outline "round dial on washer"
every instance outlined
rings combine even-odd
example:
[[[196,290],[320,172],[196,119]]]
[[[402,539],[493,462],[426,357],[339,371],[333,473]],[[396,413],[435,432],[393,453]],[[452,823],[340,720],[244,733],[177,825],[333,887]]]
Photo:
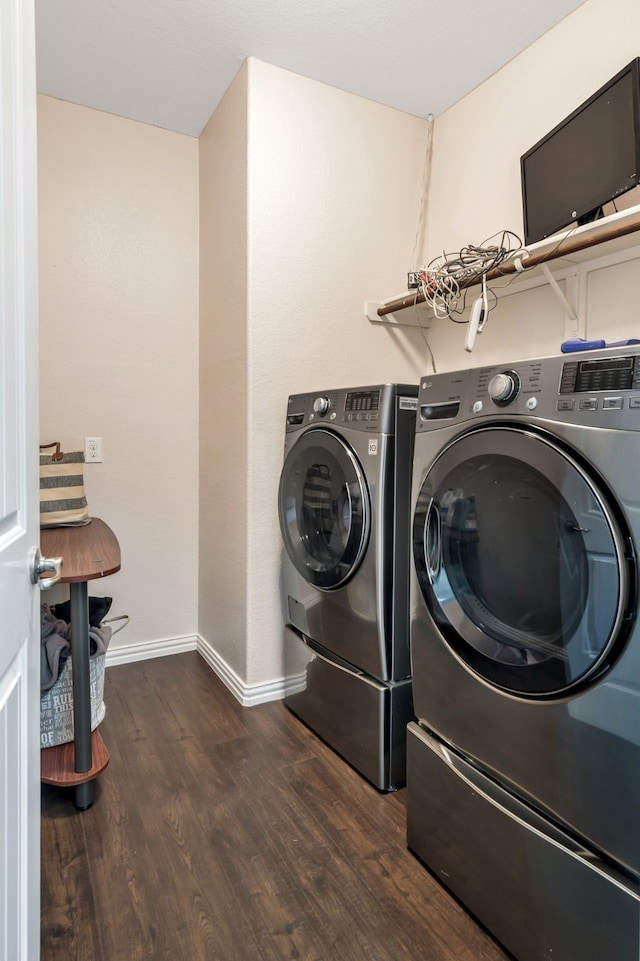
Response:
[[[519,392],[520,384],[520,379],[518,375],[515,371],[504,371],[493,376],[489,382],[488,387],[488,392],[493,402],[499,406],[505,406],[513,401]]]
[[[328,398],[324,396],[320,396],[315,399],[313,403],[313,408],[314,412],[320,415],[324,415],[328,410],[330,406],[330,402]]]

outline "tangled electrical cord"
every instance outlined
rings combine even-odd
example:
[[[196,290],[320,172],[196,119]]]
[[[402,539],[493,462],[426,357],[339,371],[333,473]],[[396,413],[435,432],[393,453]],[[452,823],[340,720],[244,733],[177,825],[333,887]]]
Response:
[[[492,293],[486,284],[486,276],[514,254],[522,249],[522,241],[516,234],[508,230],[503,231],[489,238],[480,246],[469,245],[454,253],[442,255],[417,272],[420,280],[420,289],[425,301],[431,308],[437,317],[445,316],[455,321],[455,315],[463,313],[465,306],[465,289],[482,282],[487,314],[495,306],[497,299],[493,294],[493,303],[488,307],[487,292]],[[498,237],[499,243],[491,244]]]

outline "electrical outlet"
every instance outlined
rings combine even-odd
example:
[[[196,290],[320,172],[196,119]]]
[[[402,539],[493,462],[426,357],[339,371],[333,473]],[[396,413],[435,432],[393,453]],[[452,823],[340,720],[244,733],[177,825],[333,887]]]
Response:
[[[421,286],[421,275],[420,271],[409,271],[407,279],[407,287],[410,289],[415,289]]]
[[[98,437],[86,437],[84,443],[85,459],[85,463],[102,463],[102,438]]]

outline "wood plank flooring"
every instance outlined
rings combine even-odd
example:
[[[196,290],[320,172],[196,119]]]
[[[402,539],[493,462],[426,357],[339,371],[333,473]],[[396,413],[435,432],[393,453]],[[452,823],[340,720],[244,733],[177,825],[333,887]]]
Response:
[[[100,728],[112,759],[97,783],[96,801],[88,811],[76,812],[71,790],[42,785],[42,961],[373,961],[508,961],[509,957],[437,882],[406,847],[405,790],[381,795],[295,718],[280,701],[243,709],[195,652],[108,668],[105,685],[106,718]]]

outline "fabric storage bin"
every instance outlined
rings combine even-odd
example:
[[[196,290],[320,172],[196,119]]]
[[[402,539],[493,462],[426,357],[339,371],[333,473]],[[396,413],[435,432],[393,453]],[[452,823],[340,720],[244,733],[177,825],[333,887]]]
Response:
[[[41,604],[41,695],[40,744],[42,749],[74,741],[73,694],[73,665],[71,650],[70,602],[66,601],[52,607],[45,603]],[[95,730],[103,720],[106,712],[104,701],[104,675],[106,663],[106,652],[111,638],[128,624],[129,616],[125,614],[107,617],[112,601],[112,597],[88,597],[89,638],[89,671],[91,714],[91,731]]]
[[[40,745],[43,749],[71,741],[74,737],[73,704],[73,668],[71,656],[66,661],[61,673],[54,685],[41,697],[40,726]],[[89,659],[91,707],[91,728],[92,732],[101,723],[105,716],[104,691],[104,677],[106,654],[100,653]]]

